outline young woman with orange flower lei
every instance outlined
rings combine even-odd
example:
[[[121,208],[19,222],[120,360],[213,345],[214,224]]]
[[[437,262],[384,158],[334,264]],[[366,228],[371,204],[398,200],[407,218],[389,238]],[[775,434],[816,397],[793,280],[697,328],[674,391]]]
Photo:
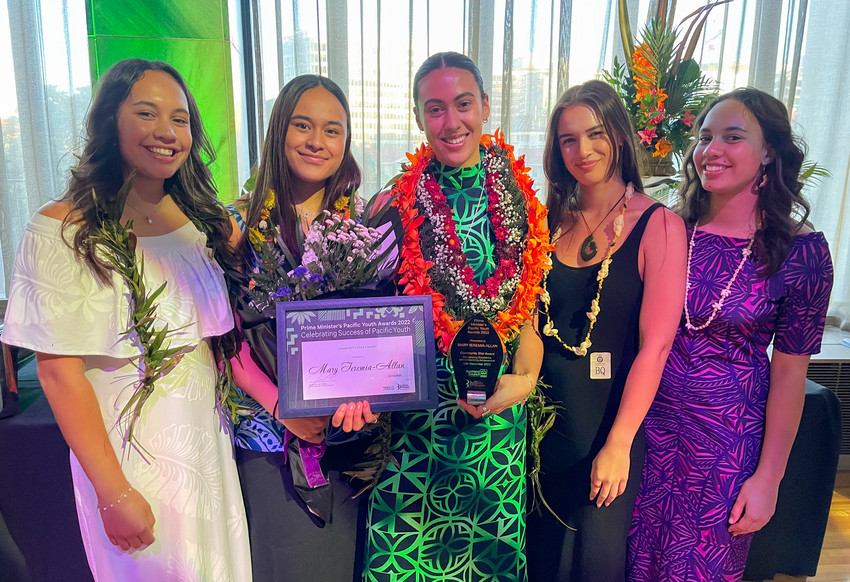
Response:
[[[392,414],[392,450],[396,463],[390,463],[371,495],[365,567],[366,581],[396,580],[415,571],[419,580],[525,579],[525,448],[526,412],[523,403],[537,383],[542,357],[542,342],[530,324],[544,270],[549,266],[545,209],[536,199],[523,159],[517,160],[500,133],[482,136],[482,126],[490,111],[480,72],[471,60],[458,53],[437,53],[425,61],[414,78],[414,112],[428,142],[409,157],[405,172],[383,196],[400,211],[405,232],[400,260],[400,287],[406,295],[430,294],[433,300],[435,336],[438,348],[437,376],[440,401],[436,411]],[[446,356],[452,337],[467,318],[480,313],[490,320],[508,347],[513,372],[501,376],[492,395],[478,407],[459,399]]]

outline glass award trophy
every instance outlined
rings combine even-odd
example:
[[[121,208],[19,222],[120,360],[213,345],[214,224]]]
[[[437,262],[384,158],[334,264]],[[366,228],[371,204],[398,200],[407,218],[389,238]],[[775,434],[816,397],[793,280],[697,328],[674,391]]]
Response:
[[[472,406],[482,405],[494,391],[496,383],[506,364],[506,349],[498,333],[491,323],[483,315],[477,314],[469,318],[456,333],[449,348],[449,361],[460,399],[464,399]]]

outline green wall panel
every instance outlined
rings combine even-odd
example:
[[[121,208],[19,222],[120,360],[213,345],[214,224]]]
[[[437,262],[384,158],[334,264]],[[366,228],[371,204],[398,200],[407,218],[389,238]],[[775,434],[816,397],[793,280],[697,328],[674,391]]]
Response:
[[[235,131],[230,66],[230,44],[225,42],[171,39],[107,37],[99,37],[94,39],[89,38],[90,52],[96,57],[92,60],[93,78],[99,78],[113,63],[126,58],[141,58],[168,62],[180,72],[198,104],[203,122],[216,153],[216,159],[211,167],[221,199],[230,200],[233,192],[237,192]]]
[[[102,35],[115,36],[223,40],[227,38],[227,15],[226,6],[222,6],[222,0],[149,0],[137,1],[117,0],[87,0],[89,35],[98,36]]]

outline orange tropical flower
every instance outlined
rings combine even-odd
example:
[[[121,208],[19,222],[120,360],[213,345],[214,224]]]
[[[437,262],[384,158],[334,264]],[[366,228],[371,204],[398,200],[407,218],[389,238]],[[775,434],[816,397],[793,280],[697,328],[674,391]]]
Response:
[[[666,138],[661,138],[656,144],[655,150],[652,155],[655,157],[664,157],[668,155],[672,150],[672,145],[670,141]]]
[[[702,6],[675,24],[673,16],[675,2],[654,2],[656,15],[649,17],[637,41],[628,24],[628,1],[619,0],[621,37],[623,44],[623,51],[627,56],[625,61],[615,56],[612,69],[602,72],[602,78],[612,85],[626,107],[636,132],[654,128],[657,135],[647,142],[644,133],[642,147],[647,153],[656,152],[654,156],[682,156],[693,139],[690,129],[694,122],[692,111],[699,111],[719,93],[716,84],[703,74],[693,53],[704,30],[705,20],[711,10],[732,0],[706,0]],[[667,142],[658,144],[663,137]]]

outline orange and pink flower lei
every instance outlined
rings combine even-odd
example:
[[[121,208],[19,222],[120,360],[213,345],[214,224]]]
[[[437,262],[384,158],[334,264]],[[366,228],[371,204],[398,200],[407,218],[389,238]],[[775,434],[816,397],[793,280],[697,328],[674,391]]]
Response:
[[[532,181],[523,158],[515,159],[512,146],[505,143],[503,134],[498,129],[494,135],[483,135],[480,142],[487,150],[483,160],[487,174],[485,187],[488,197],[488,212],[496,239],[495,257],[497,268],[483,284],[476,283],[457,235],[452,212],[441,189],[432,175],[425,171],[435,155],[426,143],[409,155],[407,169],[392,188],[393,204],[399,211],[405,232],[402,246],[399,282],[405,295],[432,295],[435,338],[441,351],[447,352],[453,336],[463,323],[462,319],[455,319],[457,311],[488,311],[487,306],[503,306],[495,312],[494,326],[503,340],[510,340],[519,330],[524,321],[531,319],[538,295],[543,291],[540,285],[544,271],[551,268],[549,235],[546,223],[547,209],[536,199]],[[436,237],[435,253],[447,279],[463,291],[464,305],[447,305],[447,297],[432,287],[432,278],[429,273],[435,262],[426,260],[421,245],[420,228],[426,219],[432,224]],[[510,206],[508,188],[517,187],[525,202],[525,216]],[[507,159],[513,180],[498,173],[497,153]],[[529,229],[524,239],[518,227],[518,219]],[[421,214],[416,206],[417,200],[427,213]]]

